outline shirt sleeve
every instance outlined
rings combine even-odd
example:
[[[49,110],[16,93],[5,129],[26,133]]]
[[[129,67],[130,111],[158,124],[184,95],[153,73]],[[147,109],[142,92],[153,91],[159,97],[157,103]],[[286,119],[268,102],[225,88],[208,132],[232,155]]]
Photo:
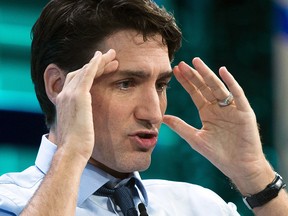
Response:
[[[16,214],[2,210],[0,208],[0,216],[16,216]]]
[[[4,196],[0,194],[0,216],[15,216],[19,214],[20,214],[21,210],[22,210],[20,206],[18,206],[10,199],[6,196]]]

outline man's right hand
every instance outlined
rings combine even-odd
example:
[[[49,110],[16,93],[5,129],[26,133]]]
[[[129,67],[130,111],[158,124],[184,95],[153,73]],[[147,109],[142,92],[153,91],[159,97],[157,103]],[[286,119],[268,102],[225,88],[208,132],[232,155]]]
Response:
[[[93,112],[91,102],[91,97],[90,90],[93,84],[93,81],[103,74],[115,71],[118,66],[118,61],[115,59],[116,55],[115,51],[111,49],[107,53],[103,54],[101,52],[97,51],[94,56],[90,61],[90,62],[78,70],[67,74],[63,88],[57,97],[56,100],[57,119],[55,135],[55,142],[58,146],[58,148],[63,148],[67,151],[80,156],[83,156],[84,160],[88,161],[91,156],[94,145],[94,141]]]
[[[103,74],[115,71],[118,66],[118,61],[115,60],[116,54],[114,50],[110,50],[106,53],[96,52],[94,56],[89,63],[82,68],[67,75],[62,89],[59,94],[54,97],[53,103],[55,104],[57,112],[57,121],[54,126],[49,135],[49,140],[57,144],[57,150],[54,156],[49,170],[37,191],[31,199],[26,207],[21,214],[23,216],[35,216],[75,215],[75,211],[77,202],[79,186],[82,173],[92,153],[94,145],[93,109],[92,107],[90,90],[93,84],[93,81]]]

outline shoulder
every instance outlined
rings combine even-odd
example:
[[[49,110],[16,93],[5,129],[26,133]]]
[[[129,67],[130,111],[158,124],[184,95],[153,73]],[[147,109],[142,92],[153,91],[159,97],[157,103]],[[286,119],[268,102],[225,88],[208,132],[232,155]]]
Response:
[[[22,172],[16,173],[9,173],[5,174],[0,177],[0,209],[12,212],[18,215],[24,207],[37,189],[44,176],[44,174],[35,166],[31,166]]]
[[[175,210],[179,209],[179,207],[188,209],[191,208],[191,212],[198,213],[197,211],[199,210],[199,215],[206,215],[202,213],[207,211],[207,214],[212,212],[214,213],[218,212],[219,214],[214,215],[238,215],[236,206],[232,203],[227,203],[217,194],[213,191],[209,189],[205,188],[201,186],[189,183],[172,181],[164,180],[143,180],[143,184],[147,192],[149,199],[153,197],[153,199],[161,199],[161,201],[165,200],[165,202],[169,203],[169,209],[171,206],[175,206]]]
[[[167,180],[144,180],[143,183],[145,187],[149,192],[151,188],[154,192],[156,190],[162,191],[166,193],[177,194],[185,194],[189,195],[193,194],[193,196],[197,196],[221,199],[222,200],[216,193],[211,190],[198,185],[193,184],[184,182],[171,181]]]
[[[210,194],[211,193],[215,194],[214,192],[209,189],[203,187],[199,185],[191,184],[192,183],[174,181],[164,180],[152,179],[148,179],[150,180],[143,180],[143,184],[145,185],[145,188],[154,188],[154,187],[159,189],[163,188],[161,189],[173,188],[177,188],[177,190],[184,190],[188,192],[188,191],[193,190],[193,192],[200,193],[201,193],[205,192]]]

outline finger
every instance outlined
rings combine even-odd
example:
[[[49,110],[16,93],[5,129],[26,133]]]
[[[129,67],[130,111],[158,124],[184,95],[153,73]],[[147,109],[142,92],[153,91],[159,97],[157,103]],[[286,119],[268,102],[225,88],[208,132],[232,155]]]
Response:
[[[66,87],[69,82],[70,84],[71,80],[73,80],[77,73],[80,73],[80,71],[85,70],[86,66],[87,68],[87,64],[85,65],[81,68],[75,71],[67,73],[65,79],[64,86],[62,87]]]
[[[190,95],[192,95],[197,94],[197,90],[193,84],[187,79],[184,77],[180,70],[178,66],[176,66],[173,68],[173,72],[175,76],[178,81]]]
[[[175,76],[178,81],[190,95],[198,110],[200,110],[207,102],[208,101],[212,104],[215,100],[214,96],[211,93],[209,88],[204,88],[203,86],[200,90],[194,85],[194,81],[196,83],[202,82],[197,71],[196,71],[184,62],[180,62],[178,67],[177,65],[173,70]],[[199,88],[199,86],[197,83],[196,86],[197,84]]]
[[[103,74],[106,64],[111,62],[115,57],[115,51],[109,50],[107,53],[103,54],[99,51],[96,51],[96,52],[93,58],[91,59],[83,73],[84,78],[83,83],[86,83],[87,88],[89,88],[90,89],[94,80],[95,79]]]
[[[199,141],[200,138],[195,134],[197,134],[199,130],[188,124],[186,122],[179,118],[175,116],[169,115],[164,115],[163,119],[163,123],[164,123],[177,133],[180,136],[190,144],[193,149],[198,150],[199,150],[197,147],[197,143],[201,143]]]
[[[91,87],[96,72],[98,67],[97,67],[95,71],[90,69],[93,67],[91,66],[93,63],[94,67],[99,64],[100,60],[101,57],[102,59],[102,53],[99,51],[97,51],[94,55],[93,57],[88,64],[86,64],[81,68],[75,71],[71,72],[69,72],[66,76],[64,86],[66,88],[68,88],[69,85],[72,89],[78,88],[78,89],[83,86],[87,86],[87,88]],[[78,84],[82,82],[87,83],[88,81],[88,85],[80,85]],[[91,84],[91,80],[92,78],[92,82]]]
[[[106,73],[110,73],[116,71],[119,65],[119,62],[116,60],[114,60],[110,62],[105,65],[104,71],[105,75]]]
[[[211,89],[207,85],[203,79],[197,71],[184,62],[180,62],[179,67],[179,68],[182,72],[185,78],[189,80],[201,93],[207,101],[212,102],[210,103],[215,102],[215,98],[211,91]]]
[[[228,97],[230,93],[224,84],[215,74],[201,59],[197,57],[192,60],[192,62],[195,68],[199,73],[203,79],[206,85],[212,90],[211,92],[216,99],[218,100],[222,100]]]
[[[228,71],[226,68],[227,67],[221,67],[219,70],[219,74],[220,76],[227,86],[232,94],[234,98],[234,102],[237,108],[242,111],[247,111],[251,110],[251,107],[247,98],[243,90],[236,80],[234,78]]]
[[[88,64],[83,67],[82,70],[78,71],[74,77],[76,83],[78,87],[79,87],[83,87],[85,91],[86,90],[90,90],[93,83],[95,79],[99,77],[105,72],[105,73],[109,73],[110,72],[118,67],[118,61],[115,60],[116,54],[115,50],[110,49],[107,53],[103,54],[99,51],[98,50]],[[80,83],[82,84],[79,86],[79,82]],[[106,68],[107,70],[104,69]]]
[[[90,75],[89,75],[88,79],[92,77],[94,79],[100,76],[105,72],[109,72],[112,70],[104,70],[106,66],[114,60],[115,60],[115,61],[112,65],[116,64],[115,56],[116,58],[116,54],[115,50],[111,49],[100,57],[103,57],[99,59],[98,60],[97,52],[100,52],[98,51],[96,52],[94,57],[91,60],[88,65],[87,70],[88,70]]]
[[[190,81],[186,79],[180,71],[178,66],[176,66],[173,68],[173,72],[177,80],[189,94],[198,110],[200,110],[202,106],[204,106],[206,102],[205,98],[202,95]]]

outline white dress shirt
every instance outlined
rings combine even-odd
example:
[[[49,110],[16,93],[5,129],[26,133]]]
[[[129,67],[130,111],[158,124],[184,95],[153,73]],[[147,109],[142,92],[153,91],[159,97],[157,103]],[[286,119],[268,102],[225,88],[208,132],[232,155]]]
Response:
[[[149,216],[208,216],[226,216],[235,215],[240,216],[237,212],[236,207],[233,203],[227,203],[211,190],[204,188],[200,186],[187,183],[167,181],[165,180],[141,180],[139,173],[135,172],[130,175],[138,179],[136,184],[138,195],[133,198],[137,205],[140,201],[145,204]],[[39,186],[48,171],[54,154],[57,148],[57,146],[48,140],[44,134],[36,160],[35,165],[28,168],[22,172],[18,173],[11,173],[5,174],[0,177],[0,216],[4,216],[19,215]],[[102,216],[122,215],[117,206],[116,207],[110,198],[92,195],[94,192],[110,180],[115,180],[115,178],[90,164],[87,165],[82,174],[81,179],[77,205],[76,212],[76,216],[93,216],[97,215]]]

